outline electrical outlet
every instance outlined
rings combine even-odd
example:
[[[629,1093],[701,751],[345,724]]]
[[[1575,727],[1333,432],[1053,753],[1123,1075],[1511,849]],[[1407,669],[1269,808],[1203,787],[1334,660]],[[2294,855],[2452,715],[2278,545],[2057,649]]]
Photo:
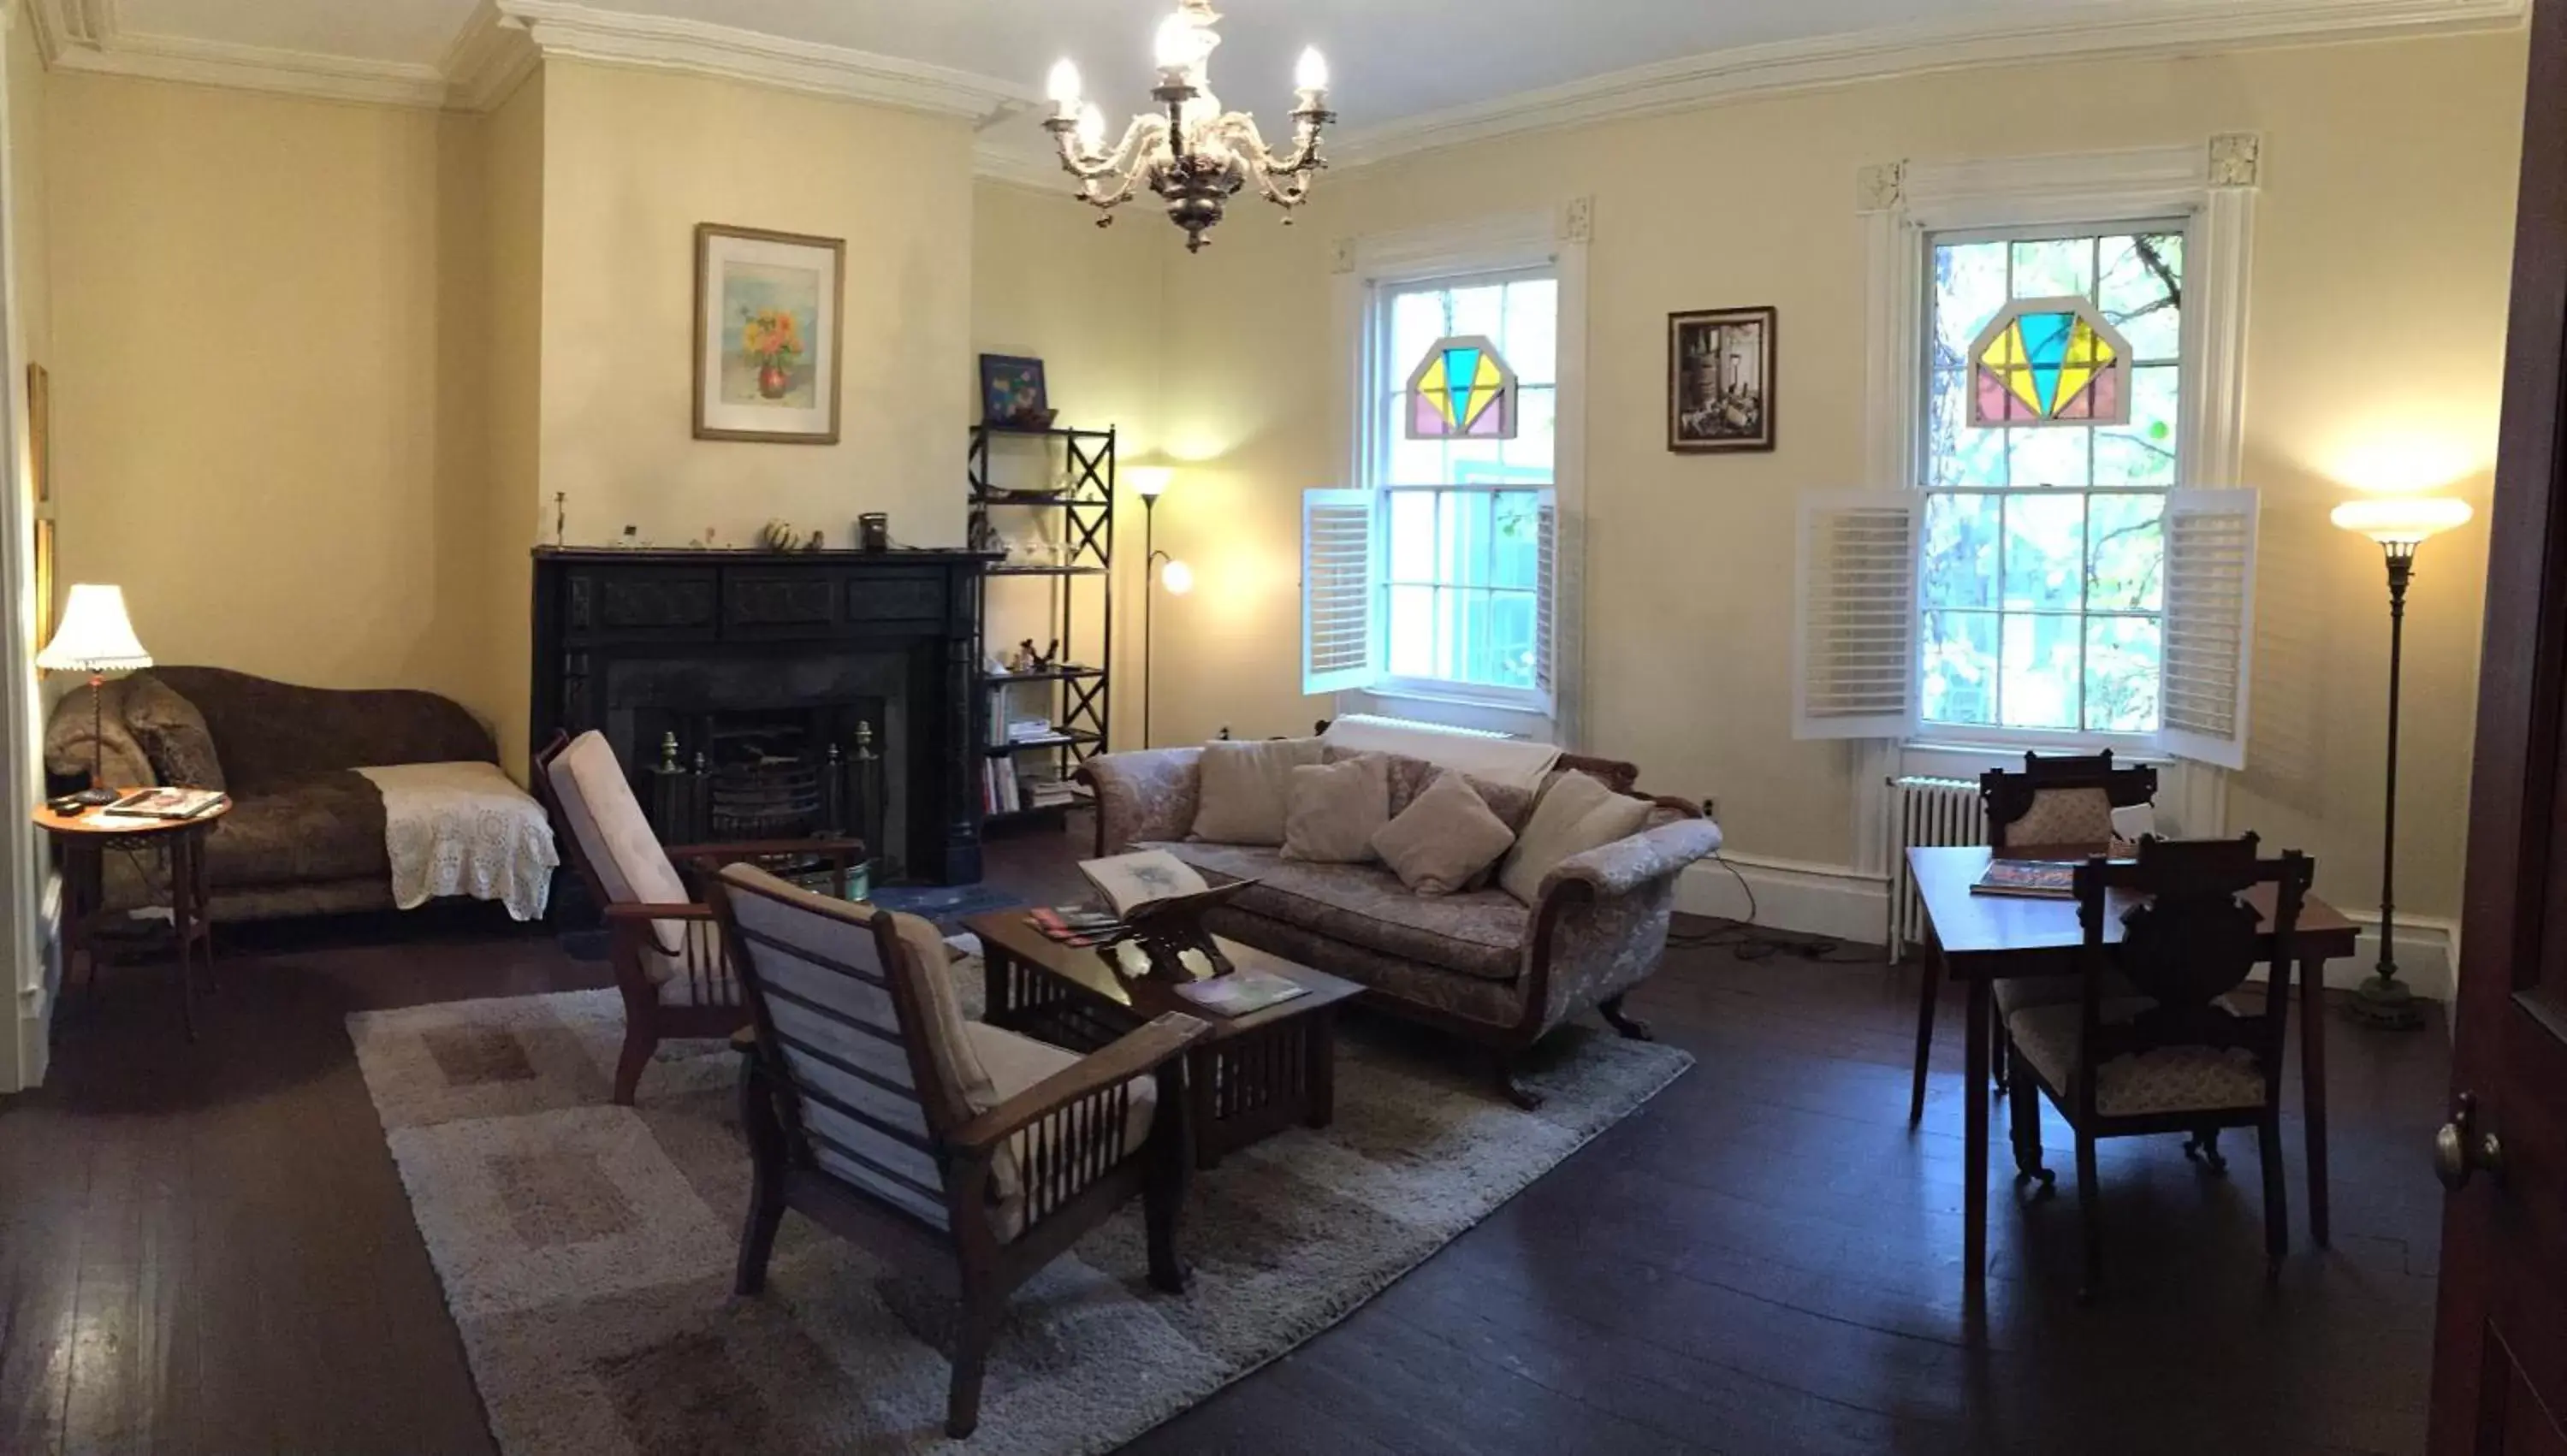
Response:
[[[1717,802],[1716,795],[1706,792],[1700,799],[1705,817],[1717,819]]]

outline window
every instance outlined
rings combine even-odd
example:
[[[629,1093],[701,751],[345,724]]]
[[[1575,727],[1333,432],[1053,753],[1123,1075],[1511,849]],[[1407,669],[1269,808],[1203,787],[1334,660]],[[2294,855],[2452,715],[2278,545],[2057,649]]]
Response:
[[[1305,692],[1351,690],[1469,701],[1496,708],[1553,714],[1559,545],[1556,494],[1561,405],[1562,281],[1556,263],[1464,270],[1375,282],[1363,289],[1357,386],[1361,406],[1352,489],[1308,492],[1304,524]]]
[[[2089,737],[2153,734],[2160,727],[2167,491],[2185,478],[2182,424],[2185,225],[2180,219],[2122,226],[1928,236],[1923,324],[1927,351],[1917,476],[1926,492],[1917,570],[1918,715],[1925,730],[2057,732]]]

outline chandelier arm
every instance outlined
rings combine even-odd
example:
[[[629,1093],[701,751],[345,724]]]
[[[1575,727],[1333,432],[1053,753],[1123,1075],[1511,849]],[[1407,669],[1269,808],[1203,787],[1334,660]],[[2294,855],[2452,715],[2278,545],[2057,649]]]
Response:
[[[1239,144],[1236,149],[1255,160],[1258,171],[1292,177],[1325,164],[1317,154],[1322,113],[1295,112],[1293,116],[1295,131],[1295,145],[1288,153],[1279,154],[1266,144],[1253,117],[1236,113],[1222,118],[1221,128]]]
[[[1120,141],[1110,151],[1087,153],[1076,144],[1074,133],[1066,129],[1055,129],[1063,167],[1086,183],[1114,177],[1128,180],[1143,167],[1149,151],[1164,139],[1165,119],[1143,115],[1135,118]]]

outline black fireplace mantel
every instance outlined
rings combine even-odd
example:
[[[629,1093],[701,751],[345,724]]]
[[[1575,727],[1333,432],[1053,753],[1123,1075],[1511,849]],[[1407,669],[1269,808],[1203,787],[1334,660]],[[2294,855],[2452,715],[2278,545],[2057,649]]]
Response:
[[[875,846],[898,854],[916,875],[958,884],[981,878],[975,721],[978,662],[975,616],[978,579],[997,556],[962,550],[821,551],[652,550],[540,547],[533,550],[531,746],[598,728],[617,737],[619,684],[649,682],[662,698],[690,664],[702,665],[707,682],[738,683],[744,676],[789,697],[797,684],[831,682],[833,666],[865,665],[873,681],[890,681],[903,691],[904,737],[884,765],[906,800],[904,844]],[[641,770],[649,744],[615,743],[628,771]]]

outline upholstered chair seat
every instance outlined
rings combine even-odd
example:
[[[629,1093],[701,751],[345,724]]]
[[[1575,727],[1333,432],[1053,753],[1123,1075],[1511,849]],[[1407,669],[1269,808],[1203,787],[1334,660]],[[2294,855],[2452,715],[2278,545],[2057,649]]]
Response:
[[[2247,1111],[2263,1107],[2266,1093],[2263,1073],[2251,1050],[2188,1044],[2155,1047],[2106,1060],[2095,1068],[2095,1111],[2108,1118],[2199,1111]],[[2008,1028],[2018,1050],[2050,1085],[2066,1086],[2077,1061],[2081,1007],[2073,1000],[2062,1004],[2032,1008],[2009,1018]],[[2154,1004],[2141,996],[2103,1001],[2098,1018],[2106,1025],[2123,1025]]]

